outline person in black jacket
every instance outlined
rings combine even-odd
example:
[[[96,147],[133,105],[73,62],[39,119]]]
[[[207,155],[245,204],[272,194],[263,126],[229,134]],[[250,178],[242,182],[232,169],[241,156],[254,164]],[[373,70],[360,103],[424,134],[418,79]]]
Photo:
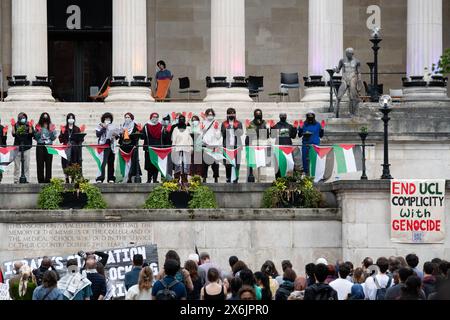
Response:
[[[1,125],[1,118],[0,120],[0,147],[6,147],[7,139],[7,134],[8,128],[7,126],[5,127]],[[1,183],[3,176],[3,172],[0,167],[0,183]]]
[[[68,113],[66,119],[66,125],[61,127],[61,131],[59,137],[60,144],[67,145],[70,147],[67,151],[67,160],[61,157],[61,162],[63,170],[69,166],[75,164],[82,166],[82,149],[81,145],[85,139],[80,135],[81,129],[75,125],[76,119],[74,113]],[[69,183],[69,178],[66,174],[66,183]]]
[[[91,300],[103,300],[106,294],[106,279],[102,275],[98,273],[97,268],[97,263],[94,257],[91,256],[87,258],[85,266],[86,268],[87,279],[91,282],[91,287],[93,295],[92,294]]]
[[[53,265],[52,261],[49,257],[45,256],[42,260],[41,264],[39,268],[33,270],[33,273],[35,277],[37,285],[39,286],[43,284],[42,283],[45,272],[51,270],[55,272],[57,280],[59,280],[59,275],[54,266]]]
[[[254,119],[248,124],[247,129],[245,141],[245,146],[264,146],[267,142],[268,137],[269,139],[270,133],[270,124],[266,123],[266,122],[263,118],[263,114],[261,109],[255,109],[254,112]],[[252,167],[249,167],[249,175],[253,174],[258,182],[260,181],[261,173],[261,168],[257,168],[254,172]]]
[[[236,110],[233,108],[227,108],[227,120],[223,122],[221,126],[221,130],[223,141],[223,147],[227,149],[231,153],[235,152],[235,166],[226,160],[224,162],[226,169],[226,179],[227,183],[238,183],[239,175],[242,142],[243,128],[242,123],[236,119]],[[232,170],[235,170],[235,174],[233,176]],[[231,181],[233,177],[235,181]]]
[[[126,113],[124,116],[124,121],[121,132],[119,138],[119,145],[122,151],[128,154],[133,151],[130,170],[128,176],[124,178],[124,182],[132,183],[132,177],[135,177],[137,174],[142,175],[141,169],[139,163],[139,146],[138,148],[141,133],[138,125],[134,121],[134,115],[130,113]],[[127,132],[128,138],[126,138],[125,132]]]
[[[320,263],[316,265],[314,273],[317,282],[306,288],[305,293],[304,300],[338,300],[337,292],[329,285],[325,283],[325,281],[328,275],[328,267],[324,264]]]
[[[275,145],[281,145],[283,146],[288,145],[292,145],[293,143],[292,139],[295,139],[297,135],[297,129],[292,125],[287,122],[287,115],[284,111],[279,114],[280,121],[276,125],[271,128],[270,134],[272,138],[276,139]],[[276,178],[280,178],[281,176],[279,169],[276,173]],[[296,152],[299,153],[298,147]]]
[[[20,112],[18,115],[17,124],[13,118],[11,123],[12,127],[12,135],[14,138],[14,145],[19,146],[19,151],[23,151],[24,163],[24,172],[27,182],[29,182],[30,149],[32,148],[32,140],[34,135],[33,120],[28,121],[28,117],[26,113]],[[15,158],[14,163],[14,183],[18,184],[21,174],[21,153]]]

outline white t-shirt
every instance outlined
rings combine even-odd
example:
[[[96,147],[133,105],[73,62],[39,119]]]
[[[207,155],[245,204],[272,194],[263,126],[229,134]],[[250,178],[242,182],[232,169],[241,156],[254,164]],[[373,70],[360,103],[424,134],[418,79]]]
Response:
[[[348,296],[351,292],[351,289],[353,285],[353,283],[345,279],[339,278],[329,283],[330,286],[336,291],[337,291],[338,296],[338,300],[347,300]]]
[[[378,289],[378,288],[374,281],[374,277],[371,276],[366,279],[364,288],[364,292],[366,299],[373,300],[377,299],[376,298],[376,293]],[[389,277],[385,274],[378,274],[375,276],[380,287],[381,288],[387,288],[387,285],[389,281]],[[394,282],[392,278],[390,286],[391,288],[394,284]]]
[[[152,294],[151,296],[152,289],[140,291],[139,289],[139,285],[134,285],[127,291],[125,300],[152,300]]]

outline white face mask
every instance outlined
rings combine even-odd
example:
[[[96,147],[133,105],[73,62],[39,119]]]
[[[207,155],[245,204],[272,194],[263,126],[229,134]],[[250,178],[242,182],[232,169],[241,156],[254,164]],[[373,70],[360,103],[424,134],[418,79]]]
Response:
[[[75,123],[75,120],[73,119],[68,119],[68,124],[72,125],[73,124]]]
[[[214,116],[210,115],[208,116],[207,117],[208,122],[209,121],[213,121],[214,120]]]
[[[157,124],[158,122],[158,118],[153,118],[150,120],[152,124]]]
[[[199,125],[199,121],[193,121],[192,123],[194,127],[198,126]]]
[[[124,125],[129,125],[132,121],[130,118],[126,118],[124,122],[126,124]]]
[[[163,125],[168,126],[170,122],[168,121],[170,120],[164,120],[163,123]]]
[[[107,125],[111,124],[111,120],[107,120],[109,119],[105,120],[105,124]]]

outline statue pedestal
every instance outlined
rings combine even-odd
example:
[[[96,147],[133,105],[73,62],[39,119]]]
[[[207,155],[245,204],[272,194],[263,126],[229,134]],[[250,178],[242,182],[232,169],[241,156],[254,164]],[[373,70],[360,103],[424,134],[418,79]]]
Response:
[[[151,94],[151,89],[146,87],[130,87],[122,86],[124,87],[117,86],[119,87],[111,87],[109,91],[108,96],[105,100],[106,103],[111,102],[124,102],[128,101],[139,102],[154,102],[154,99]]]
[[[10,87],[8,90],[8,95],[5,99],[5,102],[24,101],[37,101],[52,102],[56,102],[52,95],[51,89],[49,87],[41,86],[18,86],[16,87]]]
[[[203,102],[253,102],[249,95],[249,90],[246,88],[209,88],[207,91],[207,95]]]
[[[443,87],[408,87],[403,89],[404,100],[407,101],[449,101],[450,99],[447,93],[447,88]]]

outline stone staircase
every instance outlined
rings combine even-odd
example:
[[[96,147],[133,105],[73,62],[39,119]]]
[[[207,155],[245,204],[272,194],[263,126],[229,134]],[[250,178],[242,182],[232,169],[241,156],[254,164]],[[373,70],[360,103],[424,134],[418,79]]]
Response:
[[[86,135],[85,144],[96,144],[95,128],[104,112],[112,112],[115,124],[122,123],[124,113],[129,112],[134,114],[136,122],[143,124],[149,119],[149,115],[153,112],[158,112],[161,118],[173,112],[191,112],[197,115],[211,107],[215,110],[217,120],[224,121],[227,107],[234,107],[237,111],[237,118],[244,123],[246,119],[253,119],[253,111],[257,108],[262,108],[264,119],[278,121],[280,112],[286,112],[290,123],[305,118],[308,111],[313,110],[318,121],[326,120],[328,132],[336,131],[353,132],[358,132],[364,119],[355,118],[351,119],[334,119],[334,114],[328,112],[328,103],[322,103],[223,103],[216,103],[212,104],[204,103],[113,103],[45,103],[26,102],[22,103],[0,103],[0,117],[2,125],[9,124],[11,117],[16,118],[19,112],[26,112],[28,117],[36,122],[42,112],[48,112],[58,129],[65,121],[67,113],[71,112],[75,114],[77,125],[86,124]],[[84,176],[94,182],[97,171],[95,163],[89,153],[84,148],[83,153],[83,170]],[[36,172],[36,161],[35,152],[32,150],[30,169],[30,183],[37,183]],[[54,155],[53,162],[53,177],[63,178],[60,158]],[[260,182],[272,182],[274,177],[274,168],[263,168]],[[4,175],[3,183],[13,183],[13,164],[11,164]],[[246,182],[247,170],[245,165],[241,165],[240,182]],[[146,173],[143,169],[144,155],[141,147],[140,152],[140,162],[143,173],[142,181],[146,181]],[[225,182],[225,167],[220,165],[220,182]],[[7,144],[13,144],[13,139],[9,128]],[[345,104],[343,104],[342,116],[346,115]],[[211,182],[212,171],[209,171],[209,182]],[[242,162],[246,159],[243,153]],[[295,143],[300,143],[298,138]],[[356,134],[352,135],[357,138]]]

